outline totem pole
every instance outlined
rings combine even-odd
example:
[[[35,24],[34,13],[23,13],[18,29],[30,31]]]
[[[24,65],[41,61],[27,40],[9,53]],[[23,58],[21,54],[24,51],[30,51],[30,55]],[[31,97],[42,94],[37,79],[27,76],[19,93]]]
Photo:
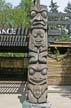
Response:
[[[29,59],[28,74],[28,96],[27,98],[28,102],[34,103],[36,104],[47,103],[47,7],[42,5],[36,4],[32,6],[31,13],[31,28],[29,40]]]

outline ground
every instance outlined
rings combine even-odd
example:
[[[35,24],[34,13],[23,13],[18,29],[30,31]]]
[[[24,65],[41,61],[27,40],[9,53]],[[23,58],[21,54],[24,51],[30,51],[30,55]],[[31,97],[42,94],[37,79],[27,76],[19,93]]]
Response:
[[[23,103],[25,99],[26,90],[25,92],[26,84],[26,82],[17,82],[11,81],[13,82],[0,82],[0,108],[23,108]],[[48,103],[52,104],[51,105],[51,108],[71,108],[71,86],[48,86]]]

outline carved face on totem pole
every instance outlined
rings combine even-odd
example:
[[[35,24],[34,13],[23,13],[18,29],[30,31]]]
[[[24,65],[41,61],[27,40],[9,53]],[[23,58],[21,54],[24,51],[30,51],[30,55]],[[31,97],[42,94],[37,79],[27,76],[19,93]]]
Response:
[[[44,64],[40,64],[36,63],[38,64],[31,64],[29,67],[29,80],[32,84],[32,81],[34,85],[37,84],[37,83],[42,85],[42,84],[46,83],[47,75],[46,77],[47,73],[47,66]]]
[[[47,29],[47,10],[46,12],[47,8],[42,6],[43,5],[37,5],[33,7],[32,8],[31,15],[31,19],[32,29],[36,28],[40,28]]]
[[[45,40],[44,34],[45,36],[45,31],[40,29],[34,29],[32,30],[33,40],[34,46],[38,48],[46,46],[45,45],[44,39]]]
[[[46,98],[44,98],[44,95],[47,97],[47,66],[45,66],[44,64],[34,64],[29,66],[29,83],[30,83],[30,85],[29,85],[30,87],[28,87],[29,91],[28,93],[32,95],[29,97],[31,99],[32,96],[32,102],[34,100],[35,103],[37,102],[40,103],[40,100],[42,102],[46,101]],[[31,86],[31,84],[33,84],[33,86]],[[43,97],[43,100],[42,100]],[[45,85],[43,86],[43,85]],[[31,89],[30,88],[31,87]],[[45,94],[43,95],[43,94]]]
[[[30,48],[35,49],[33,48],[38,49],[40,49],[47,48],[47,44],[45,43],[48,42],[44,40],[47,40],[47,34],[44,29],[33,29],[30,37],[30,43],[32,44],[29,44]]]

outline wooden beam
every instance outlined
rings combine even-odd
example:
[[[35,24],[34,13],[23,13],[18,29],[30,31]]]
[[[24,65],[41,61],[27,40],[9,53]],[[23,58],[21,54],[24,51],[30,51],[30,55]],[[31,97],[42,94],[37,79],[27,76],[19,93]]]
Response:
[[[61,35],[61,30],[48,30],[48,36],[57,36]]]
[[[48,21],[48,25],[70,25],[71,24],[71,20],[68,20],[64,21]]]
[[[48,13],[48,18],[49,16],[53,16],[53,17],[55,16],[60,17],[58,16],[65,17],[70,17],[71,15],[70,13]]]
[[[36,5],[40,5],[40,0],[33,0],[33,4]]]
[[[49,47],[71,47],[71,42],[50,42],[49,45]]]

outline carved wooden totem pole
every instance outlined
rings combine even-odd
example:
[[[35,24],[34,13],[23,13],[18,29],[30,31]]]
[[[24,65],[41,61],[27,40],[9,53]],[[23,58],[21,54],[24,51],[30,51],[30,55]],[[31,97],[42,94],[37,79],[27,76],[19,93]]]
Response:
[[[31,15],[31,28],[29,42],[29,59],[28,74],[28,100],[29,102],[37,104],[38,102],[38,104],[41,103],[47,103],[47,7],[42,5],[36,4],[32,6]]]

